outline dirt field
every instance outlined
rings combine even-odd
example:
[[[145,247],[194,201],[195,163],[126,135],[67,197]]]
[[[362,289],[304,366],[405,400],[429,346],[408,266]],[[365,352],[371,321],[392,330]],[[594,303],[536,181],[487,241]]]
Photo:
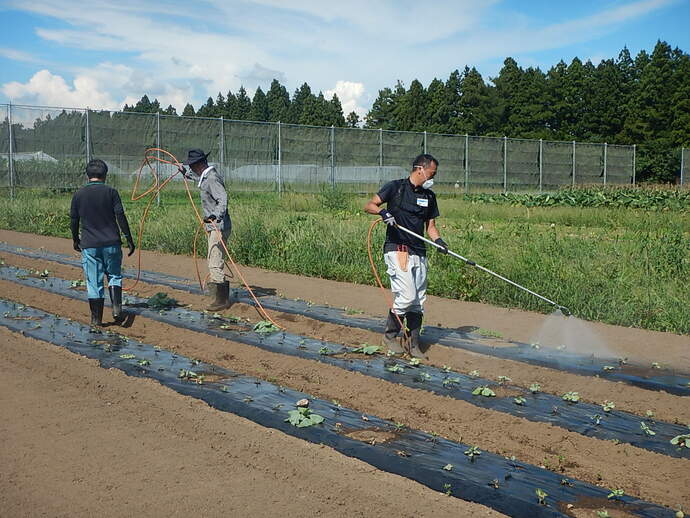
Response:
[[[477,516],[498,515],[488,509],[445,496],[322,447],[306,443],[221,412],[150,382],[98,368],[95,363],[51,346],[0,329],[3,415],[15,416],[0,425],[6,438],[0,451],[4,468],[0,477],[0,504],[13,515],[127,515],[139,512],[163,517],[201,511],[210,517],[238,509],[250,515],[298,514],[307,507],[308,515],[373,516],[387,511],[406,516],[442,515]],[[133,338],[330,400],[336,399],[346,406],[498,453],[551,469],[563,475],[610,488],[623,488],[626,493],[673,508],[690,501],[690,462],[627,445],[587,437],[547,424],[534,422],[308,360],[267,352],[250,346],[181,329],[138,316],[131,327],[117,331]],[[517,386],[539,382],[545,392],[579,391],[586,402],[616,401],[616,408],[643,416],[650,409],[660,421],[690,423],[687,398],[435,345],[430,349],[430,363],[466,373],[477,369],[483,377],[509,376]],[[379,289],[244,268],[250,284],[274,290],[281,296],[361,310],[370,315],[383,315],[386,306]],[[450,327],[475,326],[500,332],[507,339],[529,341],[545,316],[431,297],[427,311],[432,323]],[[690,372],[690,337],[598,324],[591,325],[619,355],[644,362],[659,361]],[[83,322],[89,321],[85,303],[0,280],[1,296]],[[277,321],[292,332],[346,344],[377,343],[379,336],[367,331],[315,321],[305,317],[272,313]],[[190,258],[143,252],[143,268],[194,279],[194,265]],[[16,245],[72,254],[71,241],[0,231],[0,240]],[[6,264],[48,270],[52,275],[70,280],[82,277],[80,269],[0,253]],[[202,297],[141,282],[134,290],[143,297],[162,290],[193,308],[202,308]],[[256,309],[236,303],[227,313],[258,320]]]

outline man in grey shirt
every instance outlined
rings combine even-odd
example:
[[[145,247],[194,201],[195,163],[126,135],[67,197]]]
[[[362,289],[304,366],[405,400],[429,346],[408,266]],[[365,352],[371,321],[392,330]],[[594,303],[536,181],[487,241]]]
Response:
[[[219,311],[229,307],[229,282],[225,280],[224,269],[225,250],[222,243],[227,242],[231,229],[231,221],[227,211],[227,194],[225,189],[223,176],[217,172],[213,166],[209,166],[207,160],[208,154],[199,149],[191,149],[183,164],[188,166],[197,177],[200,194],[205,227],[208,234],[208,267],[210,276],[208,286],[212,302],[207,308],[208,311]],[[186,174],[185,168],[181,167],[180,171]]]

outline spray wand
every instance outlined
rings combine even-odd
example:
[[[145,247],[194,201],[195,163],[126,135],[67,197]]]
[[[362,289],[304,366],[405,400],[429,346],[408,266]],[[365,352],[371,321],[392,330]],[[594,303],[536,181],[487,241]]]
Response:
[[[450,250],[447,250],[448,255],[450,255],[462,261],[469,266],[472,266],[498,278],[546,302],[562,312],[566,317],[572,314],[568,308],[557,303],[509,279],[458,254]],[[431,240],[417,234],[406,228],[396,224],[396,228],[425,242],[439,249],[446,251],[445,247],[439,245]]]

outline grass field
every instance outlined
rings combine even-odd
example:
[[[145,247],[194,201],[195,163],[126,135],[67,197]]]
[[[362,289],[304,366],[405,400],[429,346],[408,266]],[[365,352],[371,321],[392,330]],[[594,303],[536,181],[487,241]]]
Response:
[[[670,207],[651,203],[654,210],[625,207],[524,206],[520,200],[496,203],[490,199],[440,196],[439,228],[451,249],[571,309],[580,318],[683,334],[690,332],[690,213],[684,201]],[[372,217],[361,212],[366,198],[325,191],[316,195],[259,193],[231,193],[229,203],[233,226],[231,248],[238,262],[273,270],[367,284],[374,283],[367,256],[366,233]],[[547,312],[551,309],[537,299],[479,271],[463,266],[458,260],[430,252],[429,293],[441,296]],[[25,193],[13,201],[0,197],[0,228],[69,238],[69,195]],[[184,195],[163,193],[161,206],[151,211],[143,238],[143,248],[178,254],[191,254],[196,221]],[[126,202],[128,215],[133,231],[137,226],[145,203]],[[382,225],[376,229],[375,251],[381,250],[384,232]],[[379,272],[385,272],[378,252]]]

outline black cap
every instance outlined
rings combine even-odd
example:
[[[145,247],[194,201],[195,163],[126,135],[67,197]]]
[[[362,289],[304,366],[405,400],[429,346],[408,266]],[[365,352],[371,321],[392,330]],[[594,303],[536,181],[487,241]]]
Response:
[[[182,163],[185,165],[191,165],[198,162],[206,160],[210,153],[204,153],[204,151],[200,149],[193,149],[188,151],[188,155],[187,159]]]

